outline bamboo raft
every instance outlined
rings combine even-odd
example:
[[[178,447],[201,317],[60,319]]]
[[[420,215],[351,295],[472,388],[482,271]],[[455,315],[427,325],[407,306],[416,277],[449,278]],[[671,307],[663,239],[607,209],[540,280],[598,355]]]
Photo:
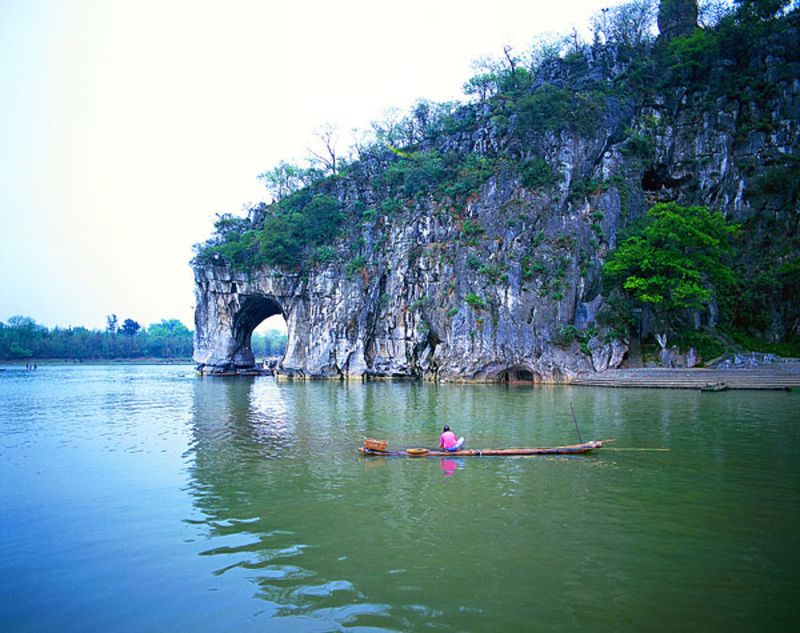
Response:
[[[596,440],[570,445],[551,447],[505,448],[469,449],[463,449],[455,451],[434,450],[425,448],[410,448],[394,451],[383,449],[370,448],[367,444],[376,440],[365,441],[365,445],[358,448],[359,452],[364,456],[387,457],[457,457],[480,456],[515,456],[538,455],[561,455],[584,454],[603,447],[603,441]]]

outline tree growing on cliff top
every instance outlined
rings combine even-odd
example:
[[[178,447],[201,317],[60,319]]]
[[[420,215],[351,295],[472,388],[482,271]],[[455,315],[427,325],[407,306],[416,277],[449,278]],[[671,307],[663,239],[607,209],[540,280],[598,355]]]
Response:
[[[279,201],[296,192],[307,184],[306,170],[293,164],[281,160],[275,167],[256,176],[264,184],[274,201]]]
[[[709,304],[724,289],[732,285],[734,278],[733,270],[725,261],[732,253],[731,238],[740,230],[737,225],[728,225],[721,213],[700,206],[682,207],[674,203],[662,203],[654,206],[648,211],[640,228],[623,242],[609,257],[603,270],[609,284],[622,290],[629,298],[653,310],[662,328],[662,346],[666,346],[666,335],[679,313],[688,310],[698,310]]]

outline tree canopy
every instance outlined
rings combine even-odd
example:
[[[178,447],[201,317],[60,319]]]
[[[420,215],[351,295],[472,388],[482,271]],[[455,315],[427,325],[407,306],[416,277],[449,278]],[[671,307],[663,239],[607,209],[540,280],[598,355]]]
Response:
[[[654,206],[647,213],[641,226],[621,244],[608,258],[604,270],[608,282],[613,286],[619,288],[630,298],[652,309],[662,319],[668,323],[678,312],[689,309],[701,309],[715,297],[715,293],[734,282],[733,270],[726,262],[726,257],[732,253],[731,238],[739,231],[737,226],[728,224],[721,213],[699,206],[682,207],[675,203],[662,203]]]
[[[11,316],[6,324],[0,323],[0,359],[35,359],[58,358],[80,360],[92,359],[137,358],[147,357],[170,359],[189,359],[192,353],[192,332],[177,319],[163,320],[144,329],[134,319],[125,319],[121,328],[115,314],[107,316],[107,327],[102,330],[90,330],[84,327],[55,328],[49,329],[28,316]]]

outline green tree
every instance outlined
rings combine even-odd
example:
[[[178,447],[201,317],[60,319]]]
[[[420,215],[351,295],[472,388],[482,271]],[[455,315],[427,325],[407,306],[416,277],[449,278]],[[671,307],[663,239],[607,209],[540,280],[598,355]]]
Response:
[[[269,170],[258,175],[257,178],[261,180],[274,200],[279,201],[301,189],[305,184],[306,173],[302,168],[284,161],[280,161],[277,166]]]
[[[792,4],[792,0],[734,0],[738,6],[740,15],[744,18],[754,18],[766,20],[773,18]]]
[[[180,321],[176,319],[170,319],[149,325],[146,331],[146,346],[147,354],[155,357],[166,358],[182,358],[192,356],[192,332]]]
[[[662,346],[666,346],[666,335],[677,315],[682,311],[702,308],[714,299],[716,293],[732,285],[734,278],[733,271],[725,260],[733,251],[730,240],[738,230],[737,226],[728,224],[721,213],[700,206],[682,207],[674,203],[655,204],[647,213],[639,230],[625,240],[606,262],[604,270],[608,284],[621,289],[628,297],[653,310],[662,326]]]
[[[30,317],[17,315],[9,317],[7,327],[0,329],[0,350],[7,358],[28,358],[37,356],[45,340],[48,330]]]
[[[112,313],[106,317],[107,325],[106,331],[112,335],[116,333],[117,331],[118,322],[117,315]]]
[[[127,336],[134,336],[138,333],[141,328],[140,324],[134,320],[127,318],[120,329],[120,333]]]

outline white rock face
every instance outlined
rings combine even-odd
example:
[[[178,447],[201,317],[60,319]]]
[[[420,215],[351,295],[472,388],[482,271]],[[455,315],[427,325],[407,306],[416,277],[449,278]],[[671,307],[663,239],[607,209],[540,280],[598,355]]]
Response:
[[[341,239],[327,248],[336,253],[329,265],[306,264],[301,272],[265,268],[236,273],[219,262],[195,265],[195,361],[212,369],[249,368],[255,363],[250,346],[251,331],[265,318],[281,313],[288,325],[288,347],[278,371],[293,377],[354,379],[392,377],[447,381],[566,381],[581,371],[603,371],[621,366],[629,348],[624,341],[608,338],[614,327],[599,331],[597,321],[604,308],[602,266],[626,228],[659,201],[719,209],[738,223],[764,216],[749,199],[754,180],[797,155],[800,139],[800,82],[776,62],[769,66],[776,85],[758,126],[749,124],[738,100],[723,95],[712,96],[682,88],[641,101],[612,91],[607,97],[595,96],[599,113],[594,130],[531,128],[508,134],[519,122],[511,115],[502,125],[478,104],[459,110],[462,124],[423,143],[419,151],[452,157],[499,158],[486,181],[462,196],[428,188],[412,194],[389,191],[379,175],[396,156],[376,157],[372,164],[354,162],[347,174],[333,179],[324,193],[335,197],[351,222]],[[522,166],[532,161],[546,162],[556,179],[550,184],[523,186]],[[624,65],[587,61],[586,80],[615,82]],[[569,85],[572,65],[550,63],[557,85]],[[715,304],[695,318],[697,325],[713,326],[717,319]],[[698,362],[694,353],[681,360],[665,349],[664,365]],[[787,210],[777,202],[767,210],[786,225]],[[652,334],[652,312],[641,314],[642,334]],[[798,50],[793,33],[782,50]],[[680,14],[668,23],[691,25]],[[258,218],[254,216],[252,230],[261,230]]]

